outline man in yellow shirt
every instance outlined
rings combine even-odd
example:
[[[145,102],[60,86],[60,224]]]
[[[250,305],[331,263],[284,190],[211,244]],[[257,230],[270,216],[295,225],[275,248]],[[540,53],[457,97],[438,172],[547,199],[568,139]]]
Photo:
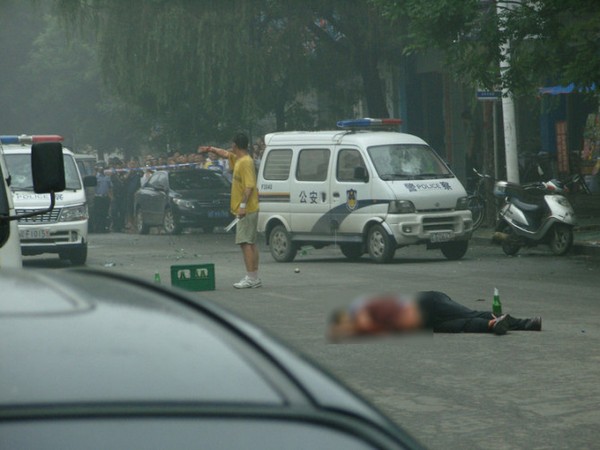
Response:
[[[203,154],[209,152],[228,159],[230,168],[233,172],[231,195],[231,212],[240,219],[236,226],[236,244],[240,245],[242,251],[247,273],[245,277],[233,286],[238,289],[257,288],[263,285],[258,275],[259,259],[259,252],[256,244],[257,238],[257,229],[259,205],[254,162],[248,151],[249,140],[245,134],[239,133],[234,137],[231,151],[213,147],[200,147],[198,151]]]

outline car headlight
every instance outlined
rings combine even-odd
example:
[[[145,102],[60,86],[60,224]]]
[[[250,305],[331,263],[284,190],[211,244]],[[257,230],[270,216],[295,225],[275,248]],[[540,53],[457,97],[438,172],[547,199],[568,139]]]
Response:
[[[61,212],[60,218],[60,222],[65,222],[80,221],[88,219],[88,209],[86,205],[82,205],[70,207],[64,207]]]
[[[394,200],[389,203],[388,210],[388,214],[401,214],[414,213],[415,209],[414,205],[411,201],[405,200]]]
[[[191,209],[195,206],[193,201],[177,198],[176,198],[172,201],[179,207],[185,209]]]
[[[467,210],[468,208],[468,197],[462,197],[458,199],[456,205],[456,210]]]

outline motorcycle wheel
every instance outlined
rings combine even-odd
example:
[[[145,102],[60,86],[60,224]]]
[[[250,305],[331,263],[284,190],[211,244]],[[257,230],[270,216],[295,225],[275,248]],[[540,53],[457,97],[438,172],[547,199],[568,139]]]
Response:
[[[517,254],[520,250],[521,246],[518,241],[517,238],[510,227],[507,225],[502,229],[502,233],[509,235],[501,244],[503,252],[508,256],[513,256]]]
[[[549,244],[552,251],[555,255],[560,256],[564,255],[571,249],[573,242],[573,232],[572,227],[564,224],[555,224],[551,232],[552,233]]]

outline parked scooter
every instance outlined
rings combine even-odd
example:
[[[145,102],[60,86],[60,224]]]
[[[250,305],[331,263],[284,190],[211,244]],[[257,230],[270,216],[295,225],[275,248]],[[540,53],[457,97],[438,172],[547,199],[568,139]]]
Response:
[[[576,222],[575,213],[568,199],[562,195],[565,191],[564,184],[557,180],[552,180],[547,182],[537,183],[533,185],[523,186],[503,181],[495,183],[494,196],[503,198],[505,202],[498,215],[498,223],[494,237],[493,242],[500,243],[505,254],[514,256],[523,247],[532,247],[541,244],[548,244],[555,255],[565,255],[570,249],[573,242],[573,228]]]

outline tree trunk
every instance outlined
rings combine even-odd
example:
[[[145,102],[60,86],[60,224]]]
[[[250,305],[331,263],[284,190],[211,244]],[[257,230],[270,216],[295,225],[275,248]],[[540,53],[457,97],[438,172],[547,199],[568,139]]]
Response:
[[[285,101],[278,101],[275,107],[276,131],[285,131]]]
[[[378,59],[376,55],[365,53],[359,61],[360,67],[360,71],[363,83],[364,92],[369,116],[376,118],[388,118],[389,114],[384,94],[382,83],[379,72],[378,65]]]

